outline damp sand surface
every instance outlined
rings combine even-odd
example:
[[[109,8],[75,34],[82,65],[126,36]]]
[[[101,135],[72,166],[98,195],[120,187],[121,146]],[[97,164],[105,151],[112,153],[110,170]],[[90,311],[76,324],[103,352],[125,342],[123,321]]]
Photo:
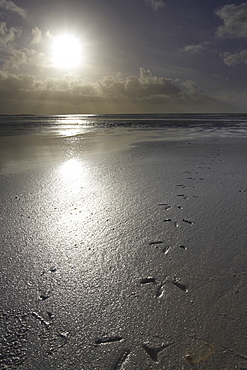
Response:
[[[123,370],[172,369],[247,369],[246,262],[247,190],[246,165],[247,154],[246,139],[210,138],[187,140],[165,140],[155,132],[131,132],[127,129],[119,131],[94,132],[87,136],[63,138],[28,136],[5,137],[0,139],[1,233],[1,309],[0,313],[1,341],[0,369],[47,369],[100,370],[119,369]]]

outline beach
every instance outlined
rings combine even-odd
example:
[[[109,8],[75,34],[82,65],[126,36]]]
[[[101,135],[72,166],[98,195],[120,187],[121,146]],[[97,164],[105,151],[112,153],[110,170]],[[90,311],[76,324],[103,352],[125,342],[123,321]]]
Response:
[[[247,331],[246,304],[247,300],[246,281],[246,222],[247,186],[246,177],[247,137],[211,136],[163,137],[162,130],[118,128],[96,129],[78,136],[18,135],[0,137],[1,239],[1,346],[0,369],[39,369],[108,370],[187,369],[247,369],[246,335]]]

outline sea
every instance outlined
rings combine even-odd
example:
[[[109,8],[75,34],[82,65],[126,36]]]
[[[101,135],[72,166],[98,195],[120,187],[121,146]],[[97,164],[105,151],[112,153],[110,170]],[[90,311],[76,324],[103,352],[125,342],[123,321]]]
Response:
[[[88,132],[100,129],[106,129],[118,127],[126,128],[134,130],[156,130],[160,130],[169,137],[209,137],[247,137],[247,113],[234,113],[180,114],[174,114],[80,114],[58,115],[0,115],[0,136],[25,135],[31,134],[36,135],[73,136],[82,135]]]

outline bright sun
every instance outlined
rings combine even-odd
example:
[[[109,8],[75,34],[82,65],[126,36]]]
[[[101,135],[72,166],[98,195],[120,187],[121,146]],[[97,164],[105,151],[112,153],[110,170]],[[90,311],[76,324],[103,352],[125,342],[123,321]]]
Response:
[[[79,66],[82,60],[82,46],[80,40],[74,36],[69,34],[62,34],[53,38],[52,53],[52,57],[53,65],[59,68],[71,69]]]

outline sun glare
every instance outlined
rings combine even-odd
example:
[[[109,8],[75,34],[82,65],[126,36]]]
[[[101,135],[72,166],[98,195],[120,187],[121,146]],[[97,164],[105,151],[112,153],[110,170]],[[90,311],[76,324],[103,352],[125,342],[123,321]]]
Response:
[[[52,53],[52,60],[54,66],[60,68],[69,69],[74,68],[79,66],[82,60],[82,46],[80,40],[76,37],[72,35],[68,34],[62,34],[53,38]]]

